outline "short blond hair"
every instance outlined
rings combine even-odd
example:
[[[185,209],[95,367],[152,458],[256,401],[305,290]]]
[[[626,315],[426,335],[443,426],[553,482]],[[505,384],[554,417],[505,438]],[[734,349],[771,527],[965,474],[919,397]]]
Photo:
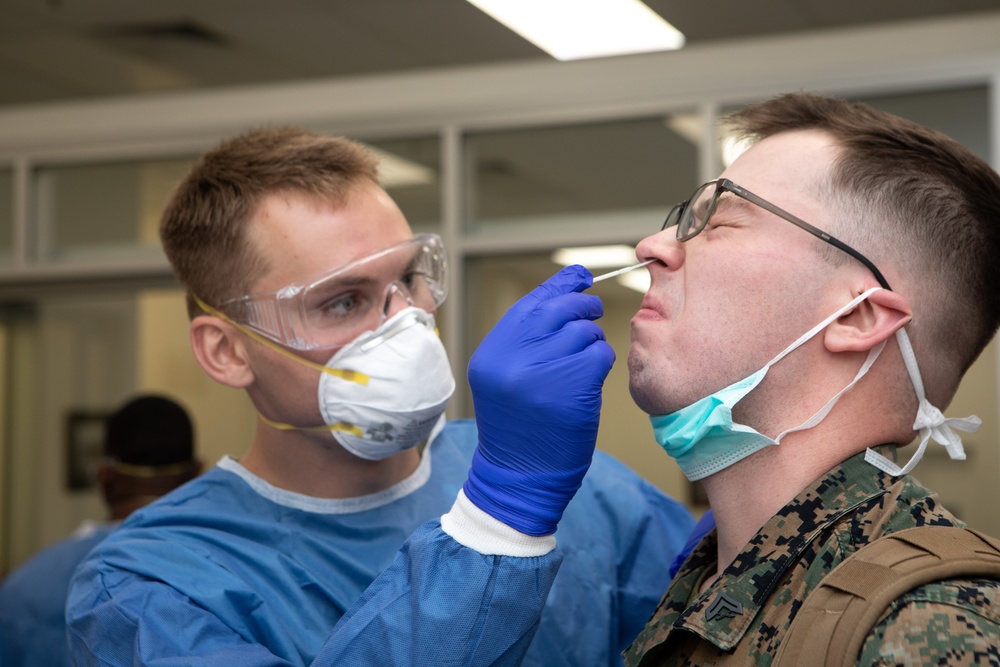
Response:
[[[267,268],[248,240],[248,224],[265,198],[280,193],[297,194],[342,204],[353,186],[364,181],[377,182],[377,160],[365,146],[342,137],[333,137],[293,127],[275,127],[251,131],[226,140],[199,158],[176,188],[163,211],[159,229],[161,242],[175,274],[187,292],[189,315],[193,316],[201,312],[193,299],[195,295],[212,306],[246,293]]]

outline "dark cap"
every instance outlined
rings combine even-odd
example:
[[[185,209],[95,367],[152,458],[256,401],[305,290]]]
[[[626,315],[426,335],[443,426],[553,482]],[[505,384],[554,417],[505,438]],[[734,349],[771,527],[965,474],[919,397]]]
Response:
[[[194,457],[194,437],[192,423],[185,409],[175,402],[163,396],[148,395],[129,400],[108,419],[105,440],[105,454],[119,462],[139,466],[163,466],[192,461]]]

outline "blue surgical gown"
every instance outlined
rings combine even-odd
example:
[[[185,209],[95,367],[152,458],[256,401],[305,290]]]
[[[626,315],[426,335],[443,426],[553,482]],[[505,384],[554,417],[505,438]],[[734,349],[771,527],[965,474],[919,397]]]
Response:
[[[339,500],[319,499],[283,491],[250,474],[231,459],[134,515],[92,552],[76,573],[67,609],[71,649],[77,665],[297,665],[356,664],[343,660],[370,641],[369,664],[516,664],[525,650],[524,665],[620,665],[619,654],[643,627],[669,583],[669,567],[695,522],[683,505],[667,497],[612,458],[598,452],[583,485],[566,512],[556,535],[559,548],[545,556],[530,558],[485,556],[458,544],[442,531],[436,518],[448,511],[466,477],[477,439],[474,421],[448,423],[425,450],[420,466],[409,478],[375,495]],[[346,623],[333,627],[390,563],[392,567]]]
[[[683,563],[702,539],[709,533],[716,528],[716,524],[713,511],[709,508],[696,523],[681,551],[675,559],[670,569],[671,579],[678,572]]]
[[[0,667],[69,667],[71,663],[66,638],[64,611],[70,582],[73,572],[84,556],[116,526],[117,521],[97,524],[88,524],[72,536],[54,544],[36,554],[7,577],[0,586]]]

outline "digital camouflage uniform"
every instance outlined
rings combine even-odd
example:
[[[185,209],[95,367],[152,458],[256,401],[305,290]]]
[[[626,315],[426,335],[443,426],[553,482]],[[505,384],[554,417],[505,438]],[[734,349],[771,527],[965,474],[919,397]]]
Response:
[[[626,665],[769,665],[804,599],[832,569],[854,552],[879,536],[922,525],[964,525],[938,503],[938,498],[909,476],[894,478],[865,463],[863,453],[849,459],[806,488],[762,527],[717,581],[702,595],[698,595],[699,582],[716,571],[716,532],[707,535],[680,569],[649,623],[626,652]],[[985,580],[956,580],[922,586],[899,598],[884,613],[862,649],[858,665],[1000,665],[1000,582]]]

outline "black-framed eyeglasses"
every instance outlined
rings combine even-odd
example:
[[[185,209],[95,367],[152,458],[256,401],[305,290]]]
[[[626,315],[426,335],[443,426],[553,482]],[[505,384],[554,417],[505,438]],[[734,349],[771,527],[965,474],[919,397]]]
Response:
[[[883,275],[869,259],[838,239],[726,179],[716,179],[700,186],[689,199],[674,206],[667,215],[661,230],[677,225],[677,239],[683,242],[691,239],[701,232],[716,209],[719,198],[725,192],[730,192],[782,218],[850,255],[869,269],[883,288],[891,290]]]

